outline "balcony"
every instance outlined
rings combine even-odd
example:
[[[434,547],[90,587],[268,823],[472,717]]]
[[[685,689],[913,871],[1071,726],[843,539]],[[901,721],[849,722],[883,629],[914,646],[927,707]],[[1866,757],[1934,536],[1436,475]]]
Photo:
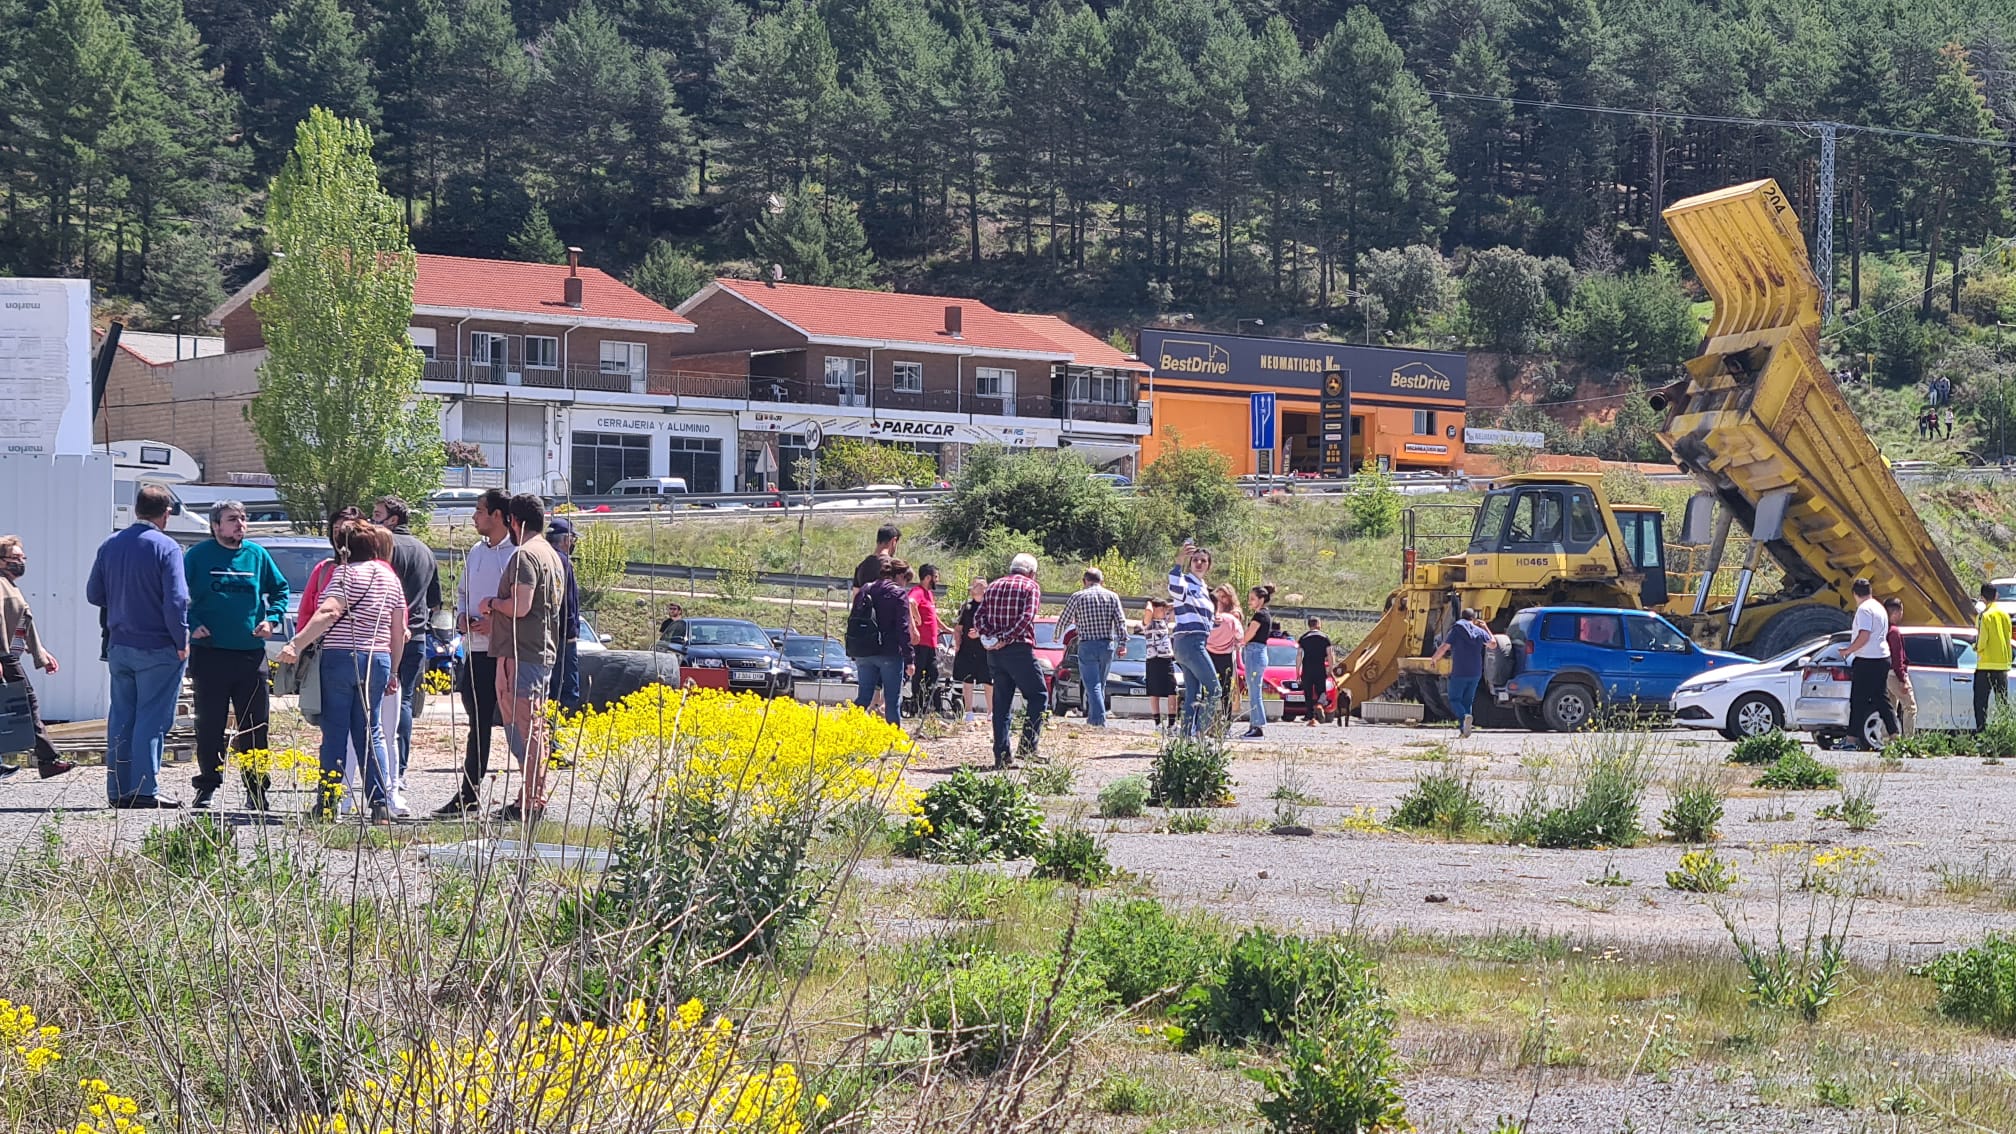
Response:
[[[424,380],[506,388],[516,387],[547,390],[565,390],[586,393],[634,393],[665,397],[700,397],[742,401],[748,393],[749,380],[742,375],[691,371],[607,372],[591,365],[550,368],[526,367],[513,371],[500,364],[461,359],[430,359],[425,362]]]

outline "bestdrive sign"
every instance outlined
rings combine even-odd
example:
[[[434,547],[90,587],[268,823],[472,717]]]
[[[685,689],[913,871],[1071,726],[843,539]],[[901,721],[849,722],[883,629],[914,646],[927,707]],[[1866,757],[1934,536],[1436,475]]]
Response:
[[[1467,398],[1467,359],[1463,353],[1362,346],[1331,342],[1206,333],[1165,328],[1145,328],[1139,331],[1139,357],[1152,367],[1158,379],[1202,381],[1238,386],[1269,386],[1317,390],[1326,371],[1347,372],[1351,391],[1356,396],[1396,395],[1462,402]]]

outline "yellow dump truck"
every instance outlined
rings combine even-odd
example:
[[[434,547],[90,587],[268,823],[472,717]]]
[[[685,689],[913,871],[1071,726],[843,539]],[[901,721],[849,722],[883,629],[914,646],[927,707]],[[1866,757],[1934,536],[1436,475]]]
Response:
[[[1663,216],[1715,304],[1702,355],[1687,362],[1687,376],[1653,397],[1666,419],[1659,437],[1703,491],[1691,502],[1682,543],[1706,545],[1698,586],[1692,595],[1668,595],[1662,512],[1655,508],[1611,503],[1592,476],[1527,474],[1500,479],[1478,508],[1467,552],[1426,562],[1405,561],[1403,585],[1390,596],[1382,619],[1343,663],[1339,690],[1355,706],[1398,687],[1438,715],[1446,714],[1441,665],[1427,658],[1459,609],[1472,606],[1499,631],[1518,610],[1543,604],[1637,607],[1660,610],[1698,641],[1763,658],[1851,624],[1853,579],[1870,577],[1879,595],[1900,597],[1913,624],[1971,623],[1974,607],[1818,358],[1819,289],[1794,215],[1775,181],[1762,180],[1693,197],[1668,207]],[[1741,565],[1723,564],[1723,551],[1736,525],[1752,536]],[[1778,586],[1768,596],[1751,593],[1764,555],[1778,568]],[[1719,571],[1737,570],[1733,601],[1710,603]]]

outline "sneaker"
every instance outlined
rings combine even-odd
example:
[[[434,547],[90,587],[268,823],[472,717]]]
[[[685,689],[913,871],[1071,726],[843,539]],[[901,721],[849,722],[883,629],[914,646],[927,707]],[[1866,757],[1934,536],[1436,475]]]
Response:
[[[20,765],[0,763],[0,778],[8,777],[17,773],[21,770]]]
[[[216,789],[210,787],[198,788],[191,804],[192,809],[201,810],[208,809],[211,805]]]
[[[400,818],[409,818],[413,815],[410,806],[404,795],[404,785],[402,781],[395,783],[389,793],[387,809],[394,815]]]
[[[116,809],[150,810],[159,809],[174,809],[180,805],[176,800],[160,798],[154,795],[134,795],[114,802],[112,806]]]
[[[41,778],[47,779],[66,773],[74,769],[77,765],[72,761],[60,759],[39,766],[39,774]]]
[[[464,798],[458,795],[431,813],[435,819],[456,819],[463,818],[476,814],[481,808],[476,800]]]
[[[393,813],[386,805],[377,804],[370,806],[369,815],[369,822],[375,826],[390,826],[393,822]]]
[[[504,806],[496,815],[497,821],[512,823],[539,823],[543,818],[543,808],[532,808],[529,812],[518,803],[512,803]]]
[[[1241,739],[1249,739],[1262,738],[1265,732],[1259,727],[1251,727],[1242,735]]]

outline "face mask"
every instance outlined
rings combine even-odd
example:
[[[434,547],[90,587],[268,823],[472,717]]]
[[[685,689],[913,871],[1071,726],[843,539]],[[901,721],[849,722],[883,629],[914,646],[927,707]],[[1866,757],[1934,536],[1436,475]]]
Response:
[[[25,563],[8,562],[0,565],[0,570],[4,570],[11,578],[18,579],[24,576],[27,568]]]

